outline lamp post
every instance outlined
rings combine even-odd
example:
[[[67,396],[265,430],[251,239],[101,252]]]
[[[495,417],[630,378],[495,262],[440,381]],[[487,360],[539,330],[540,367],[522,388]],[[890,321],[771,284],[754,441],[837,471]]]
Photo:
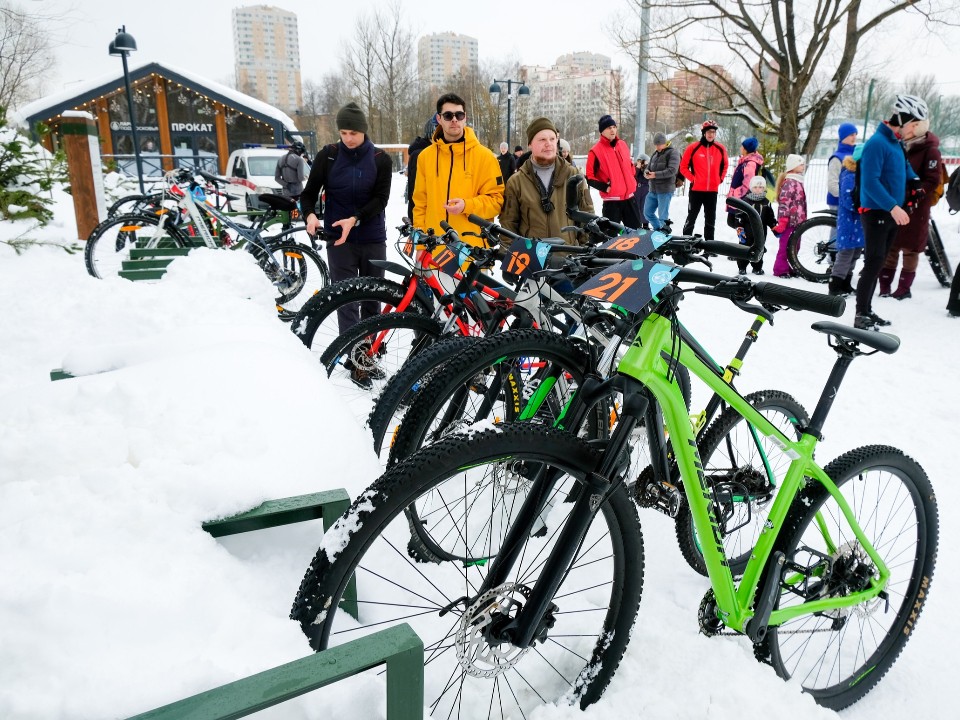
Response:
[[[133,144],[140,193],[145,194],[141,161],[137,131],[137,127],[128,70],[127,57],[130,52],[137,50],[136,40],[125,29],[125,24],[117,32],[116,36],[109,46],[109,54],[115,56],[119,55],[122,59],[124,79]]]
[[[511,138],[512,132],[512,126],[511,109],[513,96],[513,92],[512,88],[514,83],[520,85],[517,92],[518,98],[531,95],[528,87],[519,81],[509,79],[505,80],[499,80],[495,79],[489,88],[489,92],[493,98],[494,102],[498,102],[501,89],[499,83],[507,83],[507,142],[508,146],[512,147],[512,142]]]

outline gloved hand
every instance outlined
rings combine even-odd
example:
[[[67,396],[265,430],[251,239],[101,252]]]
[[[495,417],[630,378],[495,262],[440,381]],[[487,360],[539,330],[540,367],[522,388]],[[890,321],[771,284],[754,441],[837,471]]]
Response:
[[[781,218],[778,222],[776,226],[772,230],[773,234],[778,236],[784,232],[787,227],[787,218]]]
[[[905,205],[905,210],[911,214],[924,203],[926,196],[926,192],[922,186],[919,179],[912,179],[907,181],[907,187]]]

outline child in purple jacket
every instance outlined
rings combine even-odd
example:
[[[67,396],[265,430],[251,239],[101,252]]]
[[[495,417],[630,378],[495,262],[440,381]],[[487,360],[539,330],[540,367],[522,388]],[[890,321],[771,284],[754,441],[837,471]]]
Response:
[[[802,155],[790,154],[786,158],[785,169],[777,180],[778,210],[778,224],[773,230],[775,235],[779,235],[779,248],[773,270],[776,276],[782,278],[795,276],[797,273],[791,269],[787,257],[787,249],[791,235],[799,224],[807,218],[807,209],[803,178],[805,163]]]

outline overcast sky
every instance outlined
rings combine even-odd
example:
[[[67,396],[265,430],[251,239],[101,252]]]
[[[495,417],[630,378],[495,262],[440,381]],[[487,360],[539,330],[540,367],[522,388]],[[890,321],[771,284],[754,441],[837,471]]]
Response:
[[[360,14],[386,5],[386,0],[322,0],[274,0],[269,4],[244,0],[164,0],[158,3],[129,0],[121,5],[100,0],[18,0],[27,10],[63,18],[50,24],[58,36],[56,64],[46,79],[45,92],[57,92],[73,83],[120,70],[120,61],[107,53],[107,46],[122,23],[138,42],[138,52],[131,57],[131,63],[164,62],[189,69],[217,81],[230,82],[233,76],[231,8],[245,5],[270,4],[297,13],[300,33],[302,77],[315,80],[337,67],[339,52]],[[629,65],[629,58],[615,53],[606,29],[627,6],[625,0],[612,0],[594,5],[586,0],[551,0],[545,3],[528,0],[489,0],[441,4],[424,0],[404,0],[404,13],[419,33],[452,31],[478,38],[481,62],[513,55],[524,64],[551,65],[563,52],[594,51],[613,56],[615,65]],[[934,74],[944,95],[960,95],[960,63],[956,54],[960,44],[960,30],[954,29],[938,38],[927,33],[918,23],[907,22],[903,13],[867,43],[879,75]]]

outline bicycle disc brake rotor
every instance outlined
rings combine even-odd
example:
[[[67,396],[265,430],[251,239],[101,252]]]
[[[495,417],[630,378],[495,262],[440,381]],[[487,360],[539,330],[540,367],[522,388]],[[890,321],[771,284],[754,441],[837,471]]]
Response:
[[[826,581],[825,595],[829,597],[842,596],[865,589],[874,573],[874,569],[866,553],[856,540],[852,540],[839,547],[832,557],[832,568]],[[845,618],[855,614],[862,618],[872,615],[885,601],[879,596],[872,600],[854,606],[825,611],[823,615],[837,619]]]
[[[381,346],[381,351],[376,354],[372,354],[372,346],[369,340],[362,340],[351,348],[350,355],[350,359],[354,366],[360,369],[368,372],[374,369],[378,366],[378,359],[385,346]]]
[[[489,640],[492,630],[516,617],[529,591],[527,587],[514,583],[507,583],[486,592],[466,610],[461,619],[455,642],[456,655],[461,666],[468,675],[481,678],[494,678],[515,665],[529,648],[519,648],[508,643],[493,645]]]
[[[523,463],[519,461],[509,461],[496,464],[493,469],[494,481],[500,492],[504,495],[511,495],[520,492],[525,492],[529,487],[532,481],[519,470]]]

